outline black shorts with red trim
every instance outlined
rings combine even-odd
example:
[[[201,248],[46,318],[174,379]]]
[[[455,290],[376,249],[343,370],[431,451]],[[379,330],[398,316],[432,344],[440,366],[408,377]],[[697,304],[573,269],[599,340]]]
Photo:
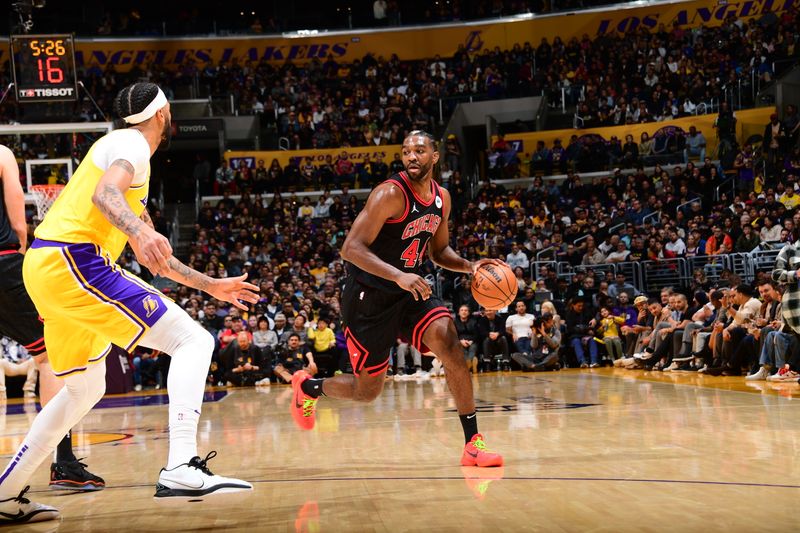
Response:
[[[10,338],[24,346],[31,355],[38,355],[46,351],[44,340],[43,324],[39,315],[24,286],[22,272],[22,265],[24,256],[14,251],[2,251],[0,255],[0,335]]]
[[[362,285],[351,276],[345,282],[341,305],[344,331],[352,366],[355,374],[359,374],[365,370],[371,375],[381,374],[388,368],[390,351],[399,337],[407,339],[418,349],[427,349],[422,342],[425,331],[435,320],[444,317],[451,318],[450,312],[437,297],[432,296],[427,300],[415,301],[410,292],[391,293]]]

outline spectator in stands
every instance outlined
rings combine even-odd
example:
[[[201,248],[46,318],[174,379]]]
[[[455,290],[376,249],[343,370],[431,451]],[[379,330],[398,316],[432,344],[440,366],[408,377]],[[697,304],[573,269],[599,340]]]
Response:
[[[507,363],[510,359],[510,352],[508,342],[506,335],[506,321],[498,314],[496,310],[486,309],[478,320],[478,338],[481,344],[483,358],[490,362],[497,356],[500,356],[499,361]]]
[[[307,331],[307,338],[316,364],[321,376],[328,377],[334,375],[335,371],[340,370],[339,366],[339,355],[336,346],[336,341],[334,331],[329,327],[329,320],[325,317],[320,317],[317,321],[316,328],[309,328]]]
[[[762,302],[752,296],[755,294],[751,285],[741,284],[731,290],[732,303],[738,306],[729,325],[722,330],[722,358],[721,365],[708,368],[705,373],[712,375],[741,375],[741,361],[733,357],[737,346],[747,334],[747,326],[753,321],[760,311]]]
[[[299,338],[302,345],[307,347],[308,341],[308,335],[305,326],[307,319],[304,314],[299,313],[294,317],[292,327],[284,331],[281,336],[279,341],[281,345],[286,345],[291,335],[296,334]],[[277,328],[277,319],[276,321],[276,330]]]
[[[733,250],[733,242],[730,235],[723,233],[722,227],[716,224],[713,228],[713,233],[706,242],[706,255],[713,256],[724,252],[722,248],[724,245],[724,250],[729,251]]]
[[[507,333],[511,335],[517,352],[521,352],[530,354],[531,348],[530,344],[531,342],[530,335],[534,320],[534,316],[528,313],[524,301],[517,301],[515,304],[516,313],[507,317],[505,326]]]
[[[274,352],[278,344],[278,338],[275,332],[269,328],[269,320],[266,316],[262,316],[257,319],[257,327],[255,331],[253,331],[253,344],[265,353],[270,352]]]
[[[479,347],[477,340],[479,335],[477,322],[475,318],[471,316],[471,310],[466,304],[459,307],[455,323],[456,330],[462,347],[464,352],[464,357],[471,372],[477,373],[478,367],[478,360],[477,356]]]
[[[620,327],[625,324],[625,317],[612,314],[610,307],[600,307],[600,317],[596,332],[602,340],[610,360],[614,361],[623,357],[623,347],[620,334]]]
[[[511,246],[511,252],[506,257],[506,262],[512,269],[519,267],[523,269],[523,271],[527,271],[529,267],[529,260],[527,255],[522,250],[517,242],[513,242]]]
[[[778,166],[783,160],[786,148],[786,142],[788,138],[784,124],[780,121],[777,113],[773,113],[770,117],[770,122],[766,125],[763,138],[763,150],[766,157],[767,168],[769,173],[773,173],[777,170]]]
[[[604,263],[606,258],[600,250],[596,248],[594,237],[590,236],[586,240],[586,251],[582,259],[581,264],[586,265],[595,265]]]
[[[560,368],[558,352],[561,344],[561,330],[555,326],[554,317],[549,313],[543,313],[534,323],[532,330],[531,345],[531,354],[519,353],[513,354],[513,359],[522,367],[523,371],[533,371],[556,370]]]
[[[566,326],[566,333],[569,344],[573,349],[578,362],[581,368],[589,367],[594,368],[599,367],[598,351],[597,344],[594,340],[594,332],[595,320],[591,308],[586,306],[586,301],[582,298],[576,298],[571,301],[565,318]],[[589,352],[590,362],[586,362],[586,352],[587,348]]]
[[[282,379],[287,383],[291,382],[291,376],[298,370],[304,370],[312,376],[317,375],[317,367],[314,360],[312,352],[305,347],[297,333],[290,333],[287,339],[286,346],[282,349],[277,358],[277,363],[274,369],[274,374]]]
[[[742,226],[742,234],[737,239],[733,251],[741,253],[749,253],[759,246],[761,242],[759,235],[754,232],[752,227],[749,223]]]
[[[132,357],[133,378],[135,391],[141,391],[147,377],[150,377],[157,358],[157,352],[144,348],[137,348]],[[157,388],[160,388],[160,383],[157,382]]]
[[[26,380],[22,387],[25,397],[36,397],[35,393],[37,382],[38,372],[33,358],[29,357],[17,363],[7,359],[4,355],[0,354],[0,401],[5,401],[6,397],[6,376],[26,376]]]
[[[250,336],[242,330],[237,336],[235,341],[231,342],[221,355],[220,359],[226,363],[228,369],[226,376],[228,386],[245,386],[254,385],[265,377],[266,371],[262,354],[258,347],[252,344]]]
[[[686,139],[686,146],[684,150],[684,164],[688,164],[691,157],[698,156],[700,161],[705,161],[706,147],[706,140],[702,133],[697,131],[696,127],[693,124],[689,129],[689,133]]]
[[[227,160],[223,158],[218,169],[215,171],[214,195],[220,195],[225,191],[230,191],[232,187],[235,187],[234,178],[235,180],[235,175],[234,171],[230,166]]]
[[[608,287],[608,295],[617,300],[622,294],[626,294],[629,301],[636,297],[638,293],[637,289],[631,284],[627,282],[625,274],[619,272],[615,274],[615,282]]]

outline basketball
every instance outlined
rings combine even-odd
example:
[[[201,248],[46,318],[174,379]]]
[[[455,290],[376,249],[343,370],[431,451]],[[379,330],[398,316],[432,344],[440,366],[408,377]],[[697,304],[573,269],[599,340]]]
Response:
[[[518,288],[516,278],[511,268],[506,265],[483,264],[477,269],[473,277],[471,285],[471,291],[476,301],[485,308],[497,310],[506,307],[514,301]]]

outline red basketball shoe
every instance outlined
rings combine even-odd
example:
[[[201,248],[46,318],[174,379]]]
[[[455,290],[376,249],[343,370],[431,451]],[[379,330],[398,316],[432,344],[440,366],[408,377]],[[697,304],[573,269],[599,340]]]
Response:
[[[305,430],[312,430],[315,424],[315,409],[318,399],[307,395],[302,391],[301,384],[312,376],[303,370],[299,370],[292,375],[293,399],[290,408],[294,421],[299,428]]]
[[[501,455],[494,453],[488,451],[484,442],[482,434],[475,434],[470,441],[465,445],[461,460],[461,466],[467,466],[490,467],[497,467],[503,465],[503,459]]]

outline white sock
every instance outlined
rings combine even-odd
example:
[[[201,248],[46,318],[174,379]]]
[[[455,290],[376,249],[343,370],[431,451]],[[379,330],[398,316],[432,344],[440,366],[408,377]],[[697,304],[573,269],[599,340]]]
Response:
[[[196,440],[197,429],[207,377],[214,345],[213,337],[173,302],[168,302],[168,310],[142,340],[142,345],[172,355],[167,385],[169,397],[169,421],[170,441],[169,454],[166,468],[171,469],[189,461],[193,457],[198,456]]]
[[[0,500],[16,497],[28,482],[31,476],[41,463],[54,449],[71,427],[78,423],[102,397],[105,391],[105,359],[89,366],[86,372],[64,377],[65,385],[42,410],[36,417],[20,448],[0,476]]]

